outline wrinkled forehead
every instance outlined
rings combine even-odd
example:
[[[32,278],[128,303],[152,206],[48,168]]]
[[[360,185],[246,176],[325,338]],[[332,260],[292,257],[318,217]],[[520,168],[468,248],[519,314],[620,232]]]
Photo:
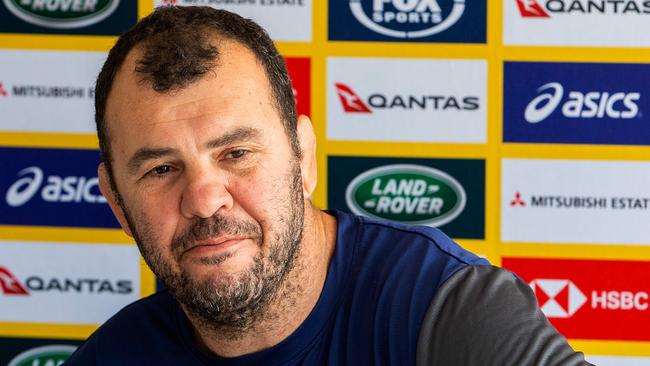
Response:
[[[263,65],[247,47],[237,42],[224,39],[214,41],[220,55],[213,67],[191,83],[182,87],[173,87],[165,91],[156,91],[154,85],[138,71],[145,52],[144,46],[135,47],[128,55],[116,74],[107,102],[105,117],[107,133],[114,137],[116,129],[129,127],[126,123],[142,122],[143,118],[154,120],[161,114],[168,113],[170,109],[181,110],[190,110],[198,104],[215,112],[222,108],[234,107],[243,101],[261,103],[269,103],[275,105],[270,84]],[[162,70],[159,72],[183,72],[170,65],[168,70]],[[211,103],[197,103],[211,98]]]

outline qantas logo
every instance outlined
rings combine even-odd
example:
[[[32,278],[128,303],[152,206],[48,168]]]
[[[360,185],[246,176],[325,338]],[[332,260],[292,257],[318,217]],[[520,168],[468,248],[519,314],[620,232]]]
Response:
[[[548,318],[566,318],[570,317],[574,314],[587,302],[587,298],[570,280],[552,279],[537,279],[529,283],[536,296],[541,309]]]
[[[548,18],[549,16],[547,12],[538,4],[536,0],[517,0],[517,4],[520,12],[523,17],[533,17]]]
[[[434,111],[445,111],[449,110],[464,111],[475,111],[479,109],[480,105],[480,99],[476,96],[462,96],[431,94],[421,94],[417,95],[407,94],[392,94],[376,93],[370,94],[365,101],[347,85],[342,83],[335,83],[335,88],[341,102],[343,108],[346,113],[373,113],[373,110],[385,110],[398,109],[408,111],[421,111],[425,110]]]
[[[589,15],[593,14],[600,15],[646,15],[650,14],[650,2],[646,0],[516,0],[521,16],[525,18],[550,18],[550,14],[576,14]]]
[[[3,267],[0,267],[0,288],[5,295],[30,295],[25,288],[13,275],[13,274]]]
[[[344,84],[340,83],[335,83],[335,88],[345,112],[354,113],[373,113],[368,107],[354,91],[348,86]]]
[[[77,279],[69,278],[46,278],[38,276],[32,276],[28,277],[24,280],[25,286],[6,268],[0,266],[0,288],[5,295],[30,295],[32,291],[41,292],[61,292],[92,293],[96,294],[107,293],[120,295],[131,294],[134,290],[133,282],[129,280],[119,280],[115,281],[107,279],[93,278],[81,278]]]

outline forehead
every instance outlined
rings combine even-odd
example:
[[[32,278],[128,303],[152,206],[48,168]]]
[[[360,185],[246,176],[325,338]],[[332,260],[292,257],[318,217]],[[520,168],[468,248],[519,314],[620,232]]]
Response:
[[[267,119],[279,118],[266,72],[262,64],[248,48],[237,42],[223,39],[213,41],[219,52],[216,67],[204,74],[201,78],[182,88],[163,92],[154,91],[151,84],[135,71],[138,62],[143,55],[143,50],[137,47],[129,53],[116,75],[107,101],[105,117],[107,131],[111,138],[111,145],[115,147],[115,137],[120,136],[126,131],[143,128],[149,132],[161,126],[162,123],[179,122],[203,118],[216,118],[227,123],[229,119],[262,118],[256,114],[264,113]]]

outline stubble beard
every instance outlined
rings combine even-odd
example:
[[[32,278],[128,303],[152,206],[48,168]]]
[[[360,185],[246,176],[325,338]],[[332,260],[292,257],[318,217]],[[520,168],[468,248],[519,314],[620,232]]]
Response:
[[[299,164],[294,162],[285,183],[289,188],[287,197],[278,198],[276,211],[278,215],[274,220],[278,231],[272,233],[269,238],[264,238],[260,224],[255,222],[230,219],[218,214],[206,219],[198,219],[181,235],[173,240],[172,247],[175,253],[196,241],[221,235],[245,235],[254,239],[260,250],[253,258],[249,267],[239,272],[218,277],[197,278],[186,271],[175,271],[170,263],[162,256],[155,243],[155,227],[143,221],[135,221],[125,208],[122,207],[135,240],[145,260],[154,273],[165,285],[177,301],[182,304],[192,319],[199,322],[201,327],[217,330],[231,338],[236,338],[251,327],[263,317],[296,263],[302,242],[304,219],[304,207]],[[207,266],[216,266],[227,260],[232,254],[227,253],[199,259],[200,264]],[[263,251],[263,242],[269,248],[267,256]]]

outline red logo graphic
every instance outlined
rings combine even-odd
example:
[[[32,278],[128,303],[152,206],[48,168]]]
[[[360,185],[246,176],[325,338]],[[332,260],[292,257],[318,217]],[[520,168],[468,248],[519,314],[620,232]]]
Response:
[[[0,84],[0,96],[4,97],[8,96],[8,94],[3,85],[1,81]]]
[[[537,298],[541,309],[548,318],[567,318],[571,316],[583,306],[587,301],[587,297],[569,280],[547,279],[536,279],[529,283]]]
[[[162,3],[163,6],[171,6],[176,5],[177,1],[178,0],[163,0]]]
[[[545,18],[549,18],[548,13],[538,4],[537,0],[517,0],[517,4],[520,12],[523,17],[532,17]]]
[[[541,309],[557,329],[568,338],[601,340],[650,341],[650,295],[650,261],[612,260],[537,259],[529,258],[506,258],[501,259],[503,267],[513,271],[533,289]]]
[[[29,295],[29,294],[22,284],[4,267],[0,267],[0,288],[4,294],[9,295]]]
[[[344,84],[340,83],[335,83],[336,91],[338,95],[345,112],[358,113],[372,113],[371,111],[361,99],[351,88]]]
[[[521,196],[520,192],[516,192],[513,200],[511,200],[510,205],[511,207],[520,206],[525,207],[526,205],[525,201],[521,198]]]
[[[296,100],[296,111],[298,115],[310,116],[310,105],[311,99],[310,95],[311,87],[311,77],[310,58],[300,58],[292,57],[284,59],[292,83],[294,96]]]

